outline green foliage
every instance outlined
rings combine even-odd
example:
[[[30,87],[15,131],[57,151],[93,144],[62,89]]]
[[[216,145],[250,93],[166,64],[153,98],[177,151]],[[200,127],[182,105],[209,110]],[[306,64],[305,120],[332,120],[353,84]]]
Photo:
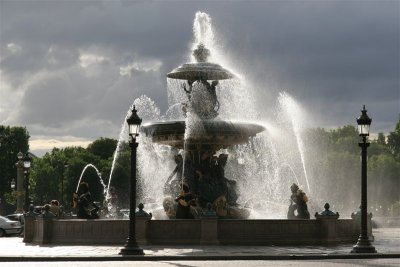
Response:
[[[98,156],[102,159],[107,160],[111,158],[112,157],[117,146],[117,140],[108,138],[99,138],[101,139],[96,140],[87,147],[87,150],[91,153]]]
[[[359,141],[359,134],[356,127],[350,125],[346,125],[348,126],[341,127],[336,130],[334,130],[330,131],[330,138],[332,139],[333,143],[333,148],[336,150],[345,152],[355,153],[359,153],[358,143]]]
[[[33,159],[29,178],[30,182],[30,195],[36,205],[41,205],[47,203],[53,199],[59,200],[63,199],[63,204],[68,210],[72,198],[72,194],[76,191],[80,177],[82,176],[82,180],[88,183],[94,200],[101,202],[104,200],[104,188],[96,171],[93,167],[88,166],[83,174],[84,167],[91,163],[98,169],[105,184],[107,185],[111,170],[113,155],[117,145],[117,140],[106,138],[100,138],[89,145],[87,149],[80,147],[68,147],[63,149],[55,148],[50,152],[46,153],[42,158],[37,158]],[[10,185],[11,179],[16,177],[16,169],[15,164],[17,160],[17,154],[19,151],[26,152],[29,148],[28,143],[29,135],[25,128],[21,127],[10,127],[0,126],[0,196],[4,203],[15,203],[15,195],[11,192]],[[118,195],[127,200],[129,196],[130,160],[130,151],[127,144],[122,144],[119,159],[117,160],[113,176],[112,186],[116,189]]]
[[[105,174],[109,173],[109,161],[106,161],[97,156],[92,154],[86,149],[79,147],[69,147],[64,149],[53,149],[50,153],[46,153],[44,157],[35,161],[35,165],[31,175],[31,189],[33,197],[35,203],[43,204],[48,202],[53,199],[64,199],[63,204],[68,206],[73,194],[76,190],[78,182],[83,170],[87,164],[92,164],[98,168],[101,173]],[[82,181],[89,183],[92,195],[95,200],[102,201],[104,197],[104,189],[99,180],[98,175],[94,168],[88,166],[82,177]],[[61,198],[62,188],[63,186],[63,194]]]
[[[0,198],[9,201],[13,201],[13,199],[9,197],[11,180],[14,178],[16,181],[16,168],[15,164],[17,161],[17,153],[21,151],[21,152],[26,153],[29,149],[29,134],[25,127],[19,127],[1,126],[0,124]],[[7,194],[7,197],[4,195]]]
[[[379,205],[389,206],[392,203],[399,199],[400,179],[400,162],[395,159],[392,155],[388,154],[382,154],[370,157],[368,163],[368,171],[370,198],[372,202],[379,203]]]
[[[325,185],[318,192],[322,198],[328,198],[338,200],[353,206],[351,209],[355,210],[359,204],[361,167],[360,158],[360,150],[358,143],[361,141],[356,128],[352,126],[345,126],[340,128],[328,131],[321,129],[313,129],[308,131],[307,136],[307,142],[314,149],[308,153],[313,157],[309,159],[310,171],[314,177],[319,177],[319,183]],[[378,134],[377,140],[372,140],[368,152],[368,188],[369,192],[368,197],[371,209],[373,206],[376,213],[377,210],[379,215],[385,215],[390,209],[391,205],[395,202],[400,200],[400,158],[398,153],[400,152],[400,120],[396,126],[395,131],[388,136],[388,143],[383,133]],[[333,188],[341,188],[341,190],[333,190]]]
[[[5,199],[7,203],[16,203],[16,195],[12,192],[8,192],[4,194],[4,199]]]
[[[400,116],[399,114],[399,119],[396,125],[395,130],[388,135],[388,138],[387,143],[392,154],[398,159],[400,159]]]
[[[385,140],[386,140],[385,136],[383,133],[379,133],[378,136],[377,140],[371,142],[370,146],[368,150],[368,155],[371,157],[377,155],[391,155],[390,150]]]
[[[386,145],[386,139],[384,133],[378,133],[378,137],[376,141],[377,144],[384,146]]]

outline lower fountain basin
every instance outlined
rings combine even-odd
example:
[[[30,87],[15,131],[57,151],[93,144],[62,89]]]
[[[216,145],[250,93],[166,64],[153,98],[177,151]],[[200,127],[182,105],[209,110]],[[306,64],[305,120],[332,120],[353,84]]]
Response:
[[[150,218],[136,217],[136,239],[139,245],[185,245],[189,244],[200,245],[297,245],[335,244],[341,242],[356,243],[359,233],[360,221],[356,219],[343,219],[331,218],[324,219],[300,220],[223,220],[213,217],[191,220],[150,220]],[[114,244],[123,245],[129,232],[129,220],[106,220],[102,219],[96,220],[68,219],[40,218],[26,217],[25,222],[24,243],[43,244],[72,245]],[[369,217],[368,224],[368,237],[373,241],[371,222]]]
[[[246,143],[248,139],[265,130],[264,126],[252,123],[236,122],[217,120],[196,121],[193,126],[195,128],[186,140],[187,144],[197,149],[201,146],[210,146],[215,150],[226,148],[234,145]],[[182,149],[184,145],[184,139],[186,127],[185,121],[170,121],[166,122],[158,122],[145,124],[141,128],[147,137],[151,137],[153,142],[170,146],[180,149]],[[186,148],[190,150],[190,146]]]

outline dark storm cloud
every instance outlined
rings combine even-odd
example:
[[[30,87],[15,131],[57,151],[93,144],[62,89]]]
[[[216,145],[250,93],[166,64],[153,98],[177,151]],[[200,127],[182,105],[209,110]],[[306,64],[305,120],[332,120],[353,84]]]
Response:
[[[192,38],[192,22],[196,11],[200,10],[209,13],[218,34],[217,38],[236,69],[242,71],[254,86],[254,90],[261,113],[268,116],[279,91],[284,90],[293,95],[316,120],[311,125],[328,127],[354,123],[353,118],[358,115],[361,104],[366,104],[374,121],[376,131],[392,131],[399,112],[399,1],[301,1],[192,1],[8,1],[1,1],[0,52],[2,80],[11,86],[7,95],[15,91],[24,91],[21,107],[16,114],[7,115],[6,122],[27,124],[32,134],[43,134],[47,131],[56,134],[72,135],[90,138],[98,134],[115,136],[130,104],[143,93],[149,95],[163,111],[167,108],[165,74],[185,60]],[[99,132],[93,133],[87,124],[94,120]],[[14,44],[21,47],[20,51],[12,52],[8,44]],[[130,70],[121,76],[120,68],[131,68]],[[154,64],[153,68],[140,67]]]
[[[278,85],[276,90],[285,90],[296,97],[296,99],[312,113],[324,113],[323,119],[313,125],[331,126],[347,124],[346,116],[352,118],[362,104],[369,106],[371,114],[376,114],[381,120],[374,121],[381,127],[375,129],[382,131],[392,130],[400,109],[399,84],[399,2],[395,1],[372,2],[364,1],[305,1],[307,2],[260,3],[258,7],[249,5],[241,10],[241,17],[248,18],[242,38],[248,42],[247,47],[239,42],[231,42],[240,49],[248,50],[246,54],[249,68],[253,66],[251,76],[265,86],[265,90],[271,90],[268,84]],[[258,31],[251,30],[261,24]],[[352,119],[349,123],[355,124]]]

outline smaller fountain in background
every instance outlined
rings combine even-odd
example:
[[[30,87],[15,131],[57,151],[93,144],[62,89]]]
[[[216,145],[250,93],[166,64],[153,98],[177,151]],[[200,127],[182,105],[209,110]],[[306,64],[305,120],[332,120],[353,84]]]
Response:
[[[80,176],[75,193],[75,198],[76,198],[81,182],[83,182],[83,178],[86,171],[89,167],[95,169],[99,182],[103,189],[104,198],[105,202],[102,204],[98,202],[93,203],[101,209],[101,217],[110,218],[117,218],[121,217],[120,210],[119,200],[116,191],[114,187],[110,186],[110,179],[107,186],[103,180],[100,172],[95,165],[91,164],[87,164],[83,169]],[[119,152],[118,145],[116,154]]]
[[[107,187],[102,178],[101,173],[93,164],[87,164],[83,169],[80,176],[75,193],[77,193],[82,179],[85,172],[89,167],[93,168],[96,172],[97,175],[99,179],[99,181],[103,188],[103,192],[105,193],[107,189]]]

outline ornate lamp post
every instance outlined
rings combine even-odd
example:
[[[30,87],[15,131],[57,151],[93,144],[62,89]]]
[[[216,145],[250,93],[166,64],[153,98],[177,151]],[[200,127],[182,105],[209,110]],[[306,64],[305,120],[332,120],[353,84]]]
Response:
[[[64,207],[63,199],[64,189],[64,173],[66,169],[68,166],[68,162],[66,161],[62,162],[61,160],[60,163],[61,165],[62,163],[62,171],[61,180],[60,197],[60,206],[63,206]]]
[[[15,194],[15,187],[16,185],[15,180],[13,177],[10,183],[10,186],[12,194]]]
[[[30,183],[29,179],[31,164],[32,159],[31,158],[29,155],[29,153],[26,153],[23,159],[23,163],[25,171],[25,184],[24,182],[25,188],[25,211],[28,211],[30,203],[29,195]]]
[[[135,228],[135,219],[136,197],[136,155],[138,144],[136,141],[136,137],[139,135],[139,131],[142,120],[137,114],[137,111],[134,106],[132,110],[131,116],[127,119],[127,123],[129,127],[129,145],[131,149],[131,170],[130,193],[130,202],[129,225],[129,235],[124,247],[121,250],[119,254],[124,255],[144,255],[143,249],[139,247],[136,241]]]
[[[372,119],[368,117],[367,112],[364,104],[361,116],[357,120],[359,134],[362,138],[362,142],[358,143],[361,148],[361,211],[361,222],[360,235],[356,245],[353,246],[352,253],[375,253],[377,252],[374,246],[372,246],[370,242],[368,237],[367,222],[367,147],[370,145],[367,141],[367,137],[369,136],[369,132],[370,126]]]
[[[23,200],[24,192],[24,187],[23,189],[24,181],[24,169],[23,158],[24,156],[22,152],[17,153],[18,162],[16,163],[17,171],[17,175],[16,190],[15,192],[17,201],[17,205],[15,213],[23,213],[23,204],[24,198]]]
[[[15,189],[16,183],[15,184],[15,180],[14,177],[11,181],[10,186],[12,191],[16,190]]]

